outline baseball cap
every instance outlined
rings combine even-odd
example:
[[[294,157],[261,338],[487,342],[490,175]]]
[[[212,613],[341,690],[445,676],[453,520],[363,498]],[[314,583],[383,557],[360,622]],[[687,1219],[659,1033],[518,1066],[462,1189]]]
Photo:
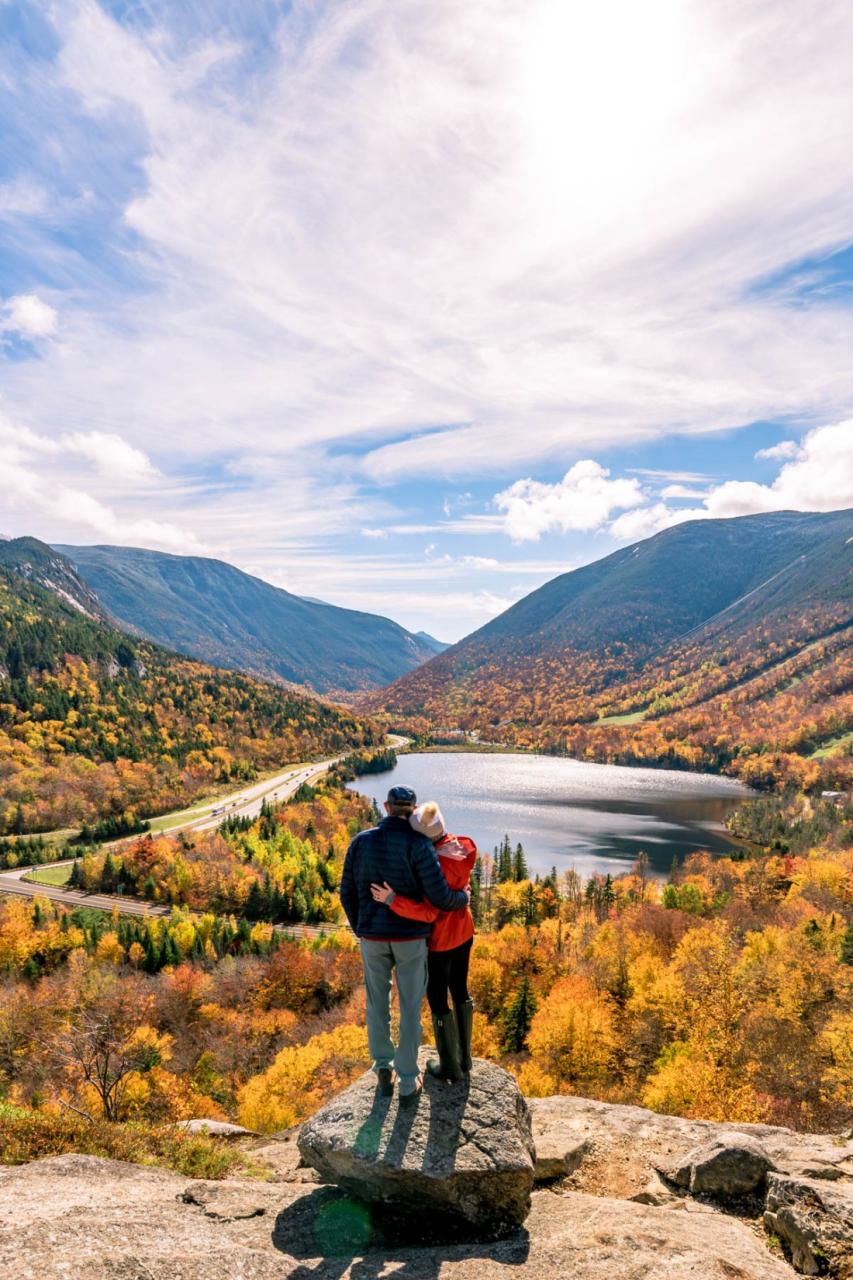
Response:
[[[394,805],[416,805],[417,799],[415,791],[409,787],[404,785],[398,785],[391,788],[387,795],[387,803]]]

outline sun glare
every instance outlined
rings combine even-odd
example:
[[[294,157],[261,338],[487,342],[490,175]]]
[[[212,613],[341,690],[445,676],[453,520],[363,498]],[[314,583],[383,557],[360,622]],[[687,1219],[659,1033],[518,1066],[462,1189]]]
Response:
[[[679,0],[661,0],[653,5],[640,5],[630,0],[599,0],[594,4],[567,3],[563,0],[546,0],[537,11],[519,55],[518,99],[524,154],[522,162],[536,188],[552,202],[572,208],[575,220],[604,215],[635,187],[643,188],[654,176],[691,94],[691,43],[688,38],[685,5]]]

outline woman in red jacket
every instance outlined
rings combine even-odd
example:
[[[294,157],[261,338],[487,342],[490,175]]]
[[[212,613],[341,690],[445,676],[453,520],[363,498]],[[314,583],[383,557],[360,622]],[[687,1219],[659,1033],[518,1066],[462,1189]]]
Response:
[[[427,1069],[432,1075],[454,1082],[470,1072],[473,1004],[466,986],[474,933],[474,923],[470,908],[448,912],[440,911],[428,902],[402,897],[387,883],[370,886],[374,899],[386,903],[395,913],[408,918],[435,922],[429,941],[427,996],[431,1011],[439,1062],[429,1062]],[[432,840],[443,872],[451,889],[469,889],[471,875],[477,856],[477,847],[469,837],[449,835],[437,803],[427,802],[416,808],[409,820],[412,827]],[[456,1013],[450,1011],[450,997]]]

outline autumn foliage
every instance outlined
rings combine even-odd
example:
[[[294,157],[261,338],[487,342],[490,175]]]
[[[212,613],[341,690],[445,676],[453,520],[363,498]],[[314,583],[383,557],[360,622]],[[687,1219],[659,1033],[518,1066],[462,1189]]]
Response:
[[[838,1129],[853,1123],[853,810],[792,793],[745,808],[741,826],[753,842],[729,858],[694,853],[665,883],[653,880],[643,859],[621,877],[596,876],[585,882],[572,870],[530,878],[523,851],[507,846],[480,861],[474,883],[478,932],[472,957],[471,986],[476,1006],[474,1051],[508,1065],[528,1096],[569,1092],[712,1120],[765,1121],[809,1129]],[[330,924],[327,935],[297,942],[269,921],[176,905],[168,915],[138,920],[10,897],[0,904],[0,1161],[71,1149],[159,1160],[213,1177],[227,1170],[210,1146],[170,1145],[166,1125],[191,1117],[226,1118],[269,1132],[295,1125],[368,1066],[360,956],[353,935]],[[370,819],[359,798],[334,790],[268,814],[224,842],[235,867],[250,869],[267,843],[267,866],[286,832],[311,847],[342,846],[348,831]],[[171,885],[175,873],[164,860],[157,871]]]
[[[374,740],[374,728],[349,713],[281,686],[186,659],[85,617],[46,590],[0,569],[0,835],[80,826],[106,816],[150,816],[181,805],[216,784],[241,782],[286,763],[349,750]]]
[[[825,604],[801,613],[774,613],[735,635],[705,629],[700,637],[686,638],[652,658],[624,643],[589,651],[551,648],[532,654],[507,647],[493,656],[468,641],[455,666],[453,649],[408,675],[380,695],[366,699],[366,704],[415,733],[429,734],[438,725],[478,732],[483,739],[606,763],[662,766],[729,773],[762,790],[790,784],[811,792],[826,787],[849,787],[853,777],[849,747],[853,737],[853,635],[848,604]]]

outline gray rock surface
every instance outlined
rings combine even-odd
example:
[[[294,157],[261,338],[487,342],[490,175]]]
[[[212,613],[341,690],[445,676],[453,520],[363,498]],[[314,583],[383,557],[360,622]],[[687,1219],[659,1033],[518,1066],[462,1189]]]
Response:
[[[475,1059],[469,1080],[452,1085],[428,1076],[416,1107],[401,1110],[397,1092],[392,1099],[379,1096],[374,1075],[368,1072],[302,1126],[298,1144],[303,1161],[317,1170],[323,1178],[365,1201],[382,1206],[411,1231],[433,1240],[440,1231],[446,1240],[465,1232],[483,1237],[500,1235],[523,1223],[529,1211],[533,1183],[534,1153],[528,1108],[513,1077],[493,1063]]]
[[[839,1280],[853,1280],[853,1188],[850,1184],[769,1174],[764,1224],[788,1245],[795,1268],[807,1275],[829,1274]]]
[[[670,1205],[679,1200],[679,1195],[668,1186],[655,1171],[643,1188],[628,1198],[636,1203],[659,1206]]]
[[[747,1124],[717,1124],[659,1114],[639,1107],[609,1104],[570,1095],[528,1100],[535,1146],[550,1157],[554,1152],[579,1153],[580,1157],[568,1182],[577,1189],[628,1198],[643,1191],[656,1170],[676,1167],[693,1149],[709,1143],[757,1141],[778,1170],[792,1173],[806,1167],[821,1171],[821,1178],[853,1178],[853,1136],[808,1134],[774,1126]]]
[[[236,1124],[210,1119],[192,1119],[178,1122],[173,1126],[191,1134],[206,1134],[217,1137],[231,1139],[260,1136],[255,1132]]]
[[[760,1142],[745,1136],[738,1136],[705,1143],[687,1154],[673,1165],[658,1170],[671,1182],[695,1195],[708,1195],[721,1199],[737,1198],[758,1193],[764,1189],[768,1172],[774,1169],[773,1163]]]
[[[530,1102],[538,1142],[551,1141],[553,1159],[581,1149],[580,1164],[558,1182],[535,1192],[525,1225],[498,1242],[414,1246],[411,1238],[334,1187],[305,1184],[319,1175],[301,1165],[295,1130],[258,1139],[236,1139],[255,1161],[268,1167],[269,1181],[237,1177],[213,1183],[114,1161],[71,1155],[0,1170],[0,1276],[14,1280],[239,1280],[373,1280],[395,1276],[411,1280],[517,1280],[522,1267],[525,1280],[794,1280],[797,1274],[772,1238],[777,1235],[806,1274],[826,1273],[832,1280],[851,1280],[853,1145],[849,1136],[811,1135],[760,1126],[717,1126],[563,1096]],[[654,1172],[654,1163],[676,1162],[697,1146],[736,1135],[757,1138],[783,1173],[768,1173],[767,1234],[759,1218],[742,1217],[665,1186]],[[794,1172],[797,1167],[821,1170],[818,1180]]]
[[[749,1225],[699,1206],[690,1211],[651,1207],[573,1192],[535,1191],[528,1223],[509,1238],[493,1243],[412,1248],[381,1238],[338,1190],[232,1180],[204,1184],[163,1171],[82,1156],[64,1156],[0,1170],[0,1274],[12,1280],[286,1280],[376,1280],[383,1275],[415,1280],[550,1280],[563,1276],[576,1280],[795,1280],[796,1274],[783,1259],[772,1255]]]

